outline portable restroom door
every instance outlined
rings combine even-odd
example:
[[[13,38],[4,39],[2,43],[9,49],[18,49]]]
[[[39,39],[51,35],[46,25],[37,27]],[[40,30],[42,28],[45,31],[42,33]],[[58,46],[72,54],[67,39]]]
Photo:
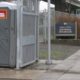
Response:
[[[9,66],[10,50],[9,48],[10,46],[10,25],[9,21],[10,19],[9,14],[9,10],[6,8],[0,8],[0,66]]]

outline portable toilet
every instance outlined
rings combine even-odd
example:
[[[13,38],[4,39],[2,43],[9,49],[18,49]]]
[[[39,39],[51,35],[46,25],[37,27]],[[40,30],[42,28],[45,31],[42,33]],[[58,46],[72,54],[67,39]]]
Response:
[[[27,0],[23,0],[23,5],[20,10],[17,9],[18,5],[16,3],[12,2],[0,2],[0,66],[7,67],[16,67],[18,68],[23,67],[32,63],[36,61],[37,59],[37,49],[36,51],[37,45],[37,30],[36,30],[38,25],[37,23],[38,17],[35,11],[36,11],[36,7],[38,6],[38,1],[36,0]],[[30,6],[27,7],[27,1]],[[21,12],[20,13],[20,14],[17,13],[18,11],[23,11]],[[34,8],[32,10],[31,12],[31,8]],[[33,2],[31,3],[30,1],[31,1]],[[31,6],[32,4],[32,7]],[[20,19],[22,20],[19,20]]]

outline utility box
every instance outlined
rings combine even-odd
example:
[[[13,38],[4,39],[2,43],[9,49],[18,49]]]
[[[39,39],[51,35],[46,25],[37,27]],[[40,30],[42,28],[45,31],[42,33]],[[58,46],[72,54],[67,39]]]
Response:
[[[38,17],[35,11],[36,11],[36,7],[38,6],[38,1],[36,0],[22,0],[25,1],[29,1],[27,4],[27,2],[23,2],[23,5],[20,10],[16,10],[19,9],[16,7],[18,7],[16,3],[10,2],[0,2],[0,66],[7,67],[16,67],[18,68],[23,67],[30,64],[35,62],[37,59],[37,50],[36,52],[37,44],[37,30],[36,30],[38,25],[37,23],[37,19]],[[30,3],[29,2],[32,1],[32,6],[32,7],[31,6],[31,5],[29,6]],[[20,14],[18,15],[17,11],[20,11]],[[20,19],[21,17],[21,20],[20,21],[17,21]],[[33,8],[32,11],[29,10]],[[22,27],[17,26],[19,25]],[[20,17],[19,19],[17,18]],[[21,22],[19,23],[17,22]],[[27,6],[28,4],[28,7]],[[30,7],[30,9],[29,8]]]

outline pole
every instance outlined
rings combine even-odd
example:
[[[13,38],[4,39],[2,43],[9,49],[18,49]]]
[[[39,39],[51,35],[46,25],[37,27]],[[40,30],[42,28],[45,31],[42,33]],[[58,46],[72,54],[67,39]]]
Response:
[[[16,69],[20,69],[20,57],[19,59],[20,55],[20,40],[19,35],[19,31],[17,31],[17,54],[16,65]],[[20,1],[18,0],[17,1],[17,30],[19,30],[20,23],[19,22],[20,17],[19,15],[20,11],[19,13],[20,9],[20,4],[19,6]]]
[[[39,27],[40,29],[39,22],[40,17],[39,14],[39,0],[38,2],[38,6],[37,4],[38,7],[36,7],[37,9],[38,20],[38,24],[37,33],[37,54],[38,52],[37,57],[38,62],[39,60],[39,53],[40,55],[39,50],[40,52],[39,47],[39,43],[40,45],[39,40]]]
[[[23,3],[23,0],[17,0],[17,54],[16,65],[16,69],[20,69],[20,66],[22,62],[22,39],[21,41],[22,37],[22,8],[21,7]]]
[[[51,58],[51,18],[50,20],[51,16],[51,12],[50,5],[51,1],[49,0],[48,1],[48,57],[47,64],[51,65],[50,64],[52,63]]]
[[[46,9],[44,12],[44,26],[43,24],[44,30],[44,40],[46,44],[47,36],[47,31],[46,33],[47,29],[46,31],[47,26],[46,17]]]

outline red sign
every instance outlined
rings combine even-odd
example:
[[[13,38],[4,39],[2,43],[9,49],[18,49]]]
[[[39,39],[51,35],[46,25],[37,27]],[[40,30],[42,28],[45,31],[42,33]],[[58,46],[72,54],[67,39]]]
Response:
[[[8,15],[8,11],[5,9],[0,9],[0,19],[7,19]]]

